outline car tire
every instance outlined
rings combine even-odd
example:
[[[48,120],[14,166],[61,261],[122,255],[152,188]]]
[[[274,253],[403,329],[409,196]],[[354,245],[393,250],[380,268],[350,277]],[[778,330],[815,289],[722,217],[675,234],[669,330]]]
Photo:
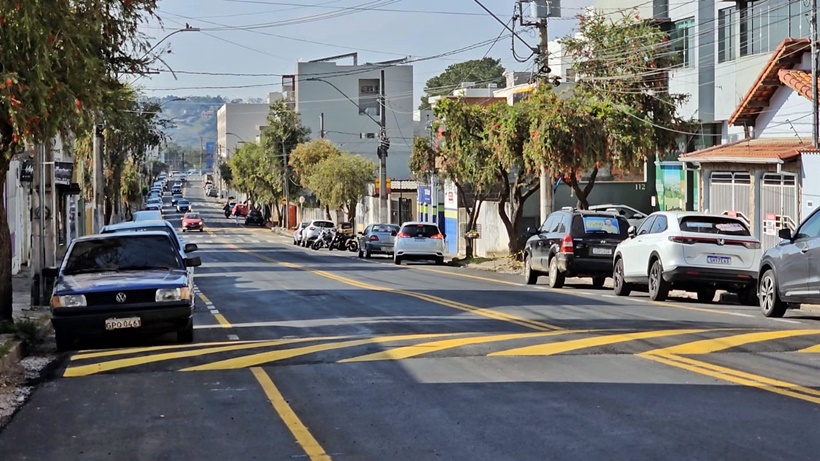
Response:
[[[364,255],[365,259],[371,259],[372,255],[372,253],[368,246],[368,248],[365,251]]]
[[[75,340],[74,336],[64,331],[58,330],[55,329],[55,338],[57,350],[60,352],[63,352],[71,350],[74,348]]]
[[[199,232],[200,230],[200,232],[204,232],[204,228],[200,228]]]
[[[394,264],[400,266],[402,262],[402,258],[399,256],[394,256]]]
[[[696,291],[697,296],[697,300],[702,303],[712,303],[714,300],[716,289],[713,287],[701,287]]]
[[[660,260],[655,259],[650,267],[649,278],[649,293],[651,301],[664,301],[667,299],[670,288],[670,284],[663,277],[663,269]]]
[[[189,343],[193,342],[194,331],[193,324],[193,320],[190,318],[188,324],[183,328],[177,331],[177,343]]]
[[[756,284],[752,284],[740,290],[737,294],[739,302],[744,305],[749,306],[759,306],[760,302],[759,298]]]
[[[435,260],[435,264],[439,266],[444,265],[444,257],[437,257]]]
[[[186,229],[183,228],[182,231],[183,233],[186,232]]]
[[[619,258],[616,262],[613,272],[613,290],[616,296],[629,296],[632,290],[632,286],[625,281],[623,259]]]
[[[531,264],[531,258],[526,254],[524,264],[524,274],[525,284],[530,285],[536,285],[540,274],[532,269]]]
[[[776,277],[772,269],[768,269],[760,279],[759,301],[762,312],[764,316],[772,318],[778,318],[783,317],[788,307],[786,303],[782,301],[778,293],[778,287]]]
[[[357,253],[357,257],[360,259],[364,257],[364,254],[360,247]]]
[[[598,276],[592,278],[592,284],[593,288],[599,289],[603,288],[604,285],[606,281],[606,277],[604,276]]]
[[[564,286],[565,279],[565,275],[560,272],[557,261],[557,257],[551,257],[549,265],[549,286],[552,288],[559,289]]]

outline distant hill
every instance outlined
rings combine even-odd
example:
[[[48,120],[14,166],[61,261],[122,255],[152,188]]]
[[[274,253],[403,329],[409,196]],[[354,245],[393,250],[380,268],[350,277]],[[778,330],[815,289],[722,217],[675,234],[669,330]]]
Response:
[[[202,142],[217,141],[217,119],[216,114],[219,108],[225,103],[263,103],[264,99],[256,98],[247,100],[237,99],[230,99],[219,96],[178,96],[171,95],[161,98],[151,98],[152,101],[162,104],[163,117],[172,121],[174,126],[165,131],[170,138],[168,142],[172,142],[184,147],[194,147],[199,148]]]

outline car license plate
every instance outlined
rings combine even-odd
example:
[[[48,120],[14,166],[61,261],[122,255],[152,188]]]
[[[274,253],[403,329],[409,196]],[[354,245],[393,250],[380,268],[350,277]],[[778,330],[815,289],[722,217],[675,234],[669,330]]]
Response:
[[[105,320],[105,329],[108,330],[124,329],[129,328],[139,328],[141,325],[141,317],[130,317],[128,318],[110,318]]]
[[[611,248],[593,247],[592,250],[592,254],[597,255],[611,255],[613,254],[613,250]]]
[[[708,255],[707,258],[707,263],[711,264],[726,265],[730,265],[732,261],[731,262],[731,257],[725,256]]]

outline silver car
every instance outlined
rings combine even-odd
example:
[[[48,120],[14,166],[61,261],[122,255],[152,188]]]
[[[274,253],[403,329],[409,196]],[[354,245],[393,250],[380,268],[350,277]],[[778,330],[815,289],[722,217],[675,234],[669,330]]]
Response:
[[[306,221],[300,223],[293,233],[293,245],[297,245],[301,244],[302,238],[302,234],[304,229],[307,228],[310,223]],[[274,229],[273,227],[272,230]]]
[[[372,254],[385,254],[392,257],[395,239],[400,229],[398,225],[390,224],[373,224],[368,226],[363,232],[359,234],[359,244],[358,257],[370,258]]]

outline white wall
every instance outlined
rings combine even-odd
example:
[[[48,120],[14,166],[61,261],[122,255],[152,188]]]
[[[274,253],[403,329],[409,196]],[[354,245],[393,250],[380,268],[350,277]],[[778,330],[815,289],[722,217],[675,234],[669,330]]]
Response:
[[[373,114],[375,122],[365,115],[360,115],[357,106],[359,102],[359,79],[379,79],[381,67],[375,66],[341,66],[331,62],[306,62],[297,64],[296,95],[296,110],[300,115],[303,124],[311,129],[311,138],[320,138],[320,114],[324,113],[324,127],[327,132],[325,137],[349,152],[362,155],[378,164],[377,150],[379,139],[360,139],[360,133],[374,133],[379,136],[378,116]],[[387,134],[390,140],[390,148],[387,163],[387,176],[396,179],[407,179],[410,175],[408,164],[414,133],[413,112],[416,105],[413,96],[413,66],[394,66],[384,68],[387,106],[386,115]],[[338,87],[339,92],[331,85],[322,81],[308,81],[311,76],[320,77]],[[345,95],[354,101],[346,100]]]
[[[801,158],[802,162],[801,183],[801,216],[804,220],[814,210],[820,205],[820,154],[802,154]]]
[[[510,254],[509,253],[508,245],[509,241],[506,230],[498,212],[499,202],[492,202],[488,201],[483,203],[476,222],[480,226],[481,232],[480,238],[475,240],[474,251],[476,256],[483,257],[492,257]]]
[[[257,126],[266,125],[269,108],[269,104],[224,104],[217,112],[217,138],[220,154],[224,158],[229,158],[232,154],[240,141],[253,142],[259,133]],[[233,133],[237,136],[226,134]]]

